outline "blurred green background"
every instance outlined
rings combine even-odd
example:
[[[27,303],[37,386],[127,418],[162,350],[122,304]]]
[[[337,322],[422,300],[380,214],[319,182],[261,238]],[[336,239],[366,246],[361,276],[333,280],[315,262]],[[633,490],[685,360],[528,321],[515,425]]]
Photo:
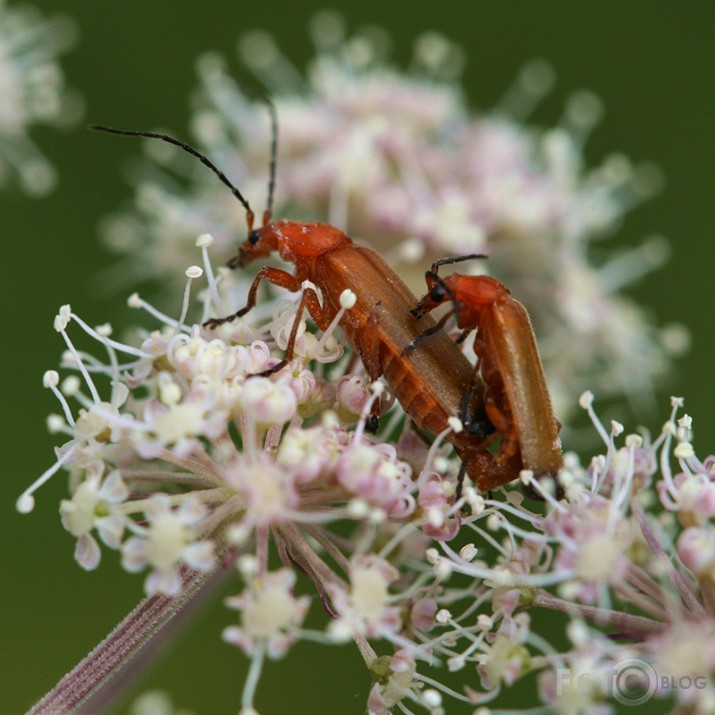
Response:
[[[715,271],[713,192],[715,185],[715,41],[715,4],[708,2],[581,0],[574,2],[509,2],[344,0],[331,4],[345,14],[350,30],[366,23],[383,25],[393,35],[396,60],[408,60],[414,36],[425,30],[438,30],[465,47],[468,62],[463,83],[474,108],[490,108],[527,60],[542,56],[555,66],[558,83],[535,117],[539,123],[554,124],[570,91],[586,87],[603,98],[607,114],[585,149],[591,164],[617,149],[637,161],[652,160],[662,167],[667,183],[662,194],[629,214],[616,240],[632,245],[654,232],[669,237],[674,251],[669,265],[634,288],[633,295],[656,314],[658,324],[681,320],[692,329],[693,347],[661,394],[659,414],[641,416],[642,422],[657,430],[669,410],[667,394],[685,395],[687,411],[694,416],[696,450],[704,458],[715,440],[715,420],[711,405],[713,311],[710,285]],[[109,260],[97,243],[97,220],[131,195],[122,178],[123,162],[139,153],[139,144],[94,136],[80,126],[70,131],[39,129],[32,134],[59,172],[60,186],[50,197],[36,201],[13,189],[1,192],[3,291],[5,442],[7,490],[2,511],[4,577],[0,687],[0,712],[22,712],[95,644],[141,597],[141,580],[119,572],[110,554],[96,574],[86,574],[72,562],[73,540],[60,527],[56,506],[66,490],[62,478],[40,492],[35,513],[22,518],[13,511],[17,494],[52,462],[53,438],[45,433],[44,417],[56,408],[54,398],[40,385],[43,371],[56,366],[63,346],[51,323],[59,305],[70,302],[91,325],[117,319],[125,297],[96,299],[88,281]],[[86,119],[122,127],[167,127],[186,138],[189,93],[195,84],[193,61],[205,49],[233,57],[237,34],[254,26],[270,30],[299,68],[313,55],[305,23],[324,2],[305,0],[289,3],[206,0],[200,3],[159,0],[143,3],[39,0],[33,4],[49,15],[59,11],[75,19],[80,31],[79,45],[61,61],[70,85],[81,91],[87,104]],[[199,714],[237,712],[246,660],[217,637],[232,614],[214,606],[143,684],[171,689],[177,703]],[[257,700],[261,713],[362,713],[369,685],[349,647],[341,660],[333,650],[302,647],[286,660],[268,666]],[[661,712],[661,703],[648,703],[642,712]]]

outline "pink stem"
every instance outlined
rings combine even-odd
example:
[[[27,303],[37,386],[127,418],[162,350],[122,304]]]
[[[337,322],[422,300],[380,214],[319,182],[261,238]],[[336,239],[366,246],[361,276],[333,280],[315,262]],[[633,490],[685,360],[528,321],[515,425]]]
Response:
[[[631,509],[651,550],[665,567],[668,576],[678,592],[685,606],[699,619],[704,619],[707,615],[704,608],[698,601],[693,591],[683,576],[676,568],[671,559],[665,552],[660,543],[639,503],[634,497],[631,501]]]
[[[658,633],[665,629],[666,624],[649,618],[591,606],[563,600],[543,591],[539,591],[534,595],[531,605],[561,611],[571,615],[581,617],[601,625],[616,628],[625,634],[641,638],[649,634]]]
[[[114,700],[124,695],[136,677],[142,673],[147,662],[156,657],[167,641],[168,636],[175,633],[213,592],[227,572],[220,569],[208,574],[181,568],[182,594],[176,597],[157,595],[146,598],[102,641],[71,671],[62,678],[56,686],[28,711],[27,715],[60,715],[71,712],[75,715],[88,715],[105,711]],[[164,638],[153,638],[163,631]],[[201,598],[193,599],[200,591]],[[172,629],[165,630],[171,623]]]

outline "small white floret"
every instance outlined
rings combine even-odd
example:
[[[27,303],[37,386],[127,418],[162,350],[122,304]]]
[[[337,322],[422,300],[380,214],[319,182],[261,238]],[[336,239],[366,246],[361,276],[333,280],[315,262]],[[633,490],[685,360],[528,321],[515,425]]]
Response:
[[[353,308],[355,304],[357,299],[356,295],[353,291],[349,289],[345,289],[340,295],[339,301],[341,307],[347,310]]]
[[[589,390],[582,393],[579,399],[579,404],[582,409],[588,409],[592,406],[594,399],[594,394]]]
[[[459,434],[463,429],[463,424],[461,420],[455,416],[453,416],[448,418],[448,424],[454,433]]]
[[[53,370],[49,370],[44,373],[43,378],[43,387],[49,388],[56,387],[59,383],[59,374]]]

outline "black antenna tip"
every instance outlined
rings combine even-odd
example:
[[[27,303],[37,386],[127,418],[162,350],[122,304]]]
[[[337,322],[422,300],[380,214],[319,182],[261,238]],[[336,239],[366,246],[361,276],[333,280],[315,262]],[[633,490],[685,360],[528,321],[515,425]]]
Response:
[[[115,134],[133,134],[136,132],[131,132],[120,130],[107,126],[94,123],[92,124],[88,124],[86,128],[91,131],[98,131]]]
[[[101,131],[117,135],[151,138],[160,140],[178,147],[196,158],[213,172],[225,186],[229,188],[236,199],[242,204],[246,211],[248,220],[250,226],[253,219],[253,213],[247,201],[240,192],[229,180],[221,170],[203,154],[186,143],[166,134],[148,131],[130,130],[124,130],[96,124],[92,124],[87,127],[91,130]]]

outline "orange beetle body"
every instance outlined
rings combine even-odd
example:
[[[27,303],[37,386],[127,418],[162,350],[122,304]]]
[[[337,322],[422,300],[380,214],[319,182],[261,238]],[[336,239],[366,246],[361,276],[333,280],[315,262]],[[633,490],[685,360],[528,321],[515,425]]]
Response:
[[[502,440],[489,473],[478,483],[481,488],[493,488],[515,477],[521,469],[531,470],[537,479],[548,477],[555,480],[562,465],[561,443],[558,434],[560,426],[554,416],[543,370],[529,316],[523,305],[511,296],[510,291],[496,279],[486,276],[473,276],[454,273],[442,279],[436,272],[438,262],[426,276],[429,293],[418,303],[415,313],[421,315],[450,300],[455,308],[447,315],[456,314],[458,327],[466,332],[477,329],[474,341],[474,350],[478,359],[476,369],[486,385],[484,399],[487,416]],[[447,258],[444,263],[455,261]]]

